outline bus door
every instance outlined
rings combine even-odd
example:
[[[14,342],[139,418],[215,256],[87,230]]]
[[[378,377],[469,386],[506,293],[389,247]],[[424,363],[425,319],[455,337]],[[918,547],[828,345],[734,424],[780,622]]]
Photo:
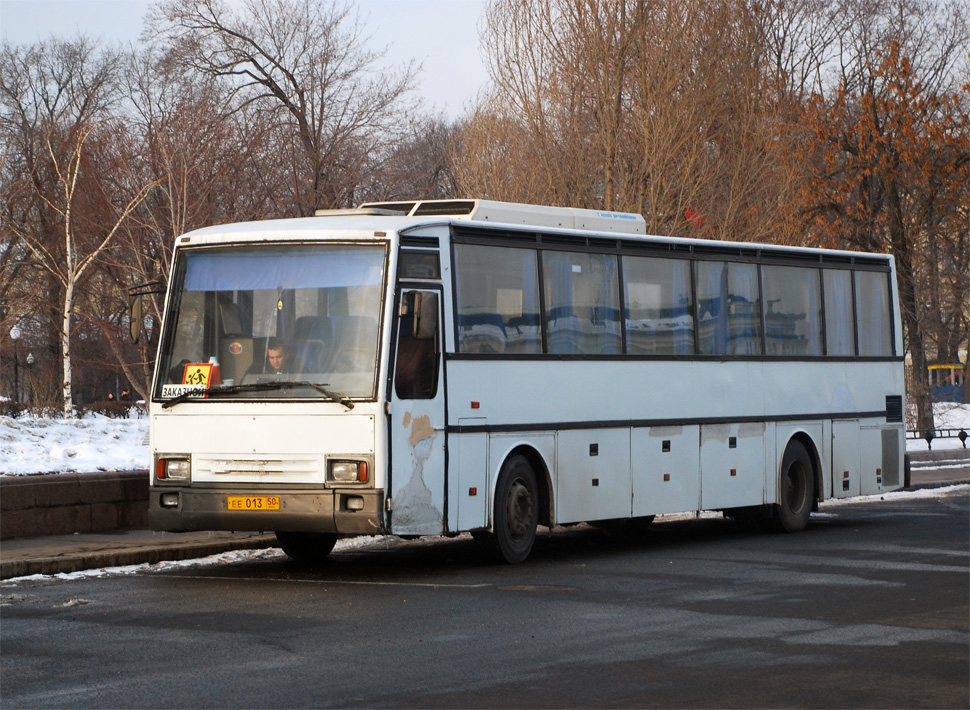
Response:
[[[390,531],[396,535],[440,534],[445,531],[445,414],[442,369],[441,296],[438,290],[402,288],[397,306],[396,348],[389,404],[390,473],[388,486]]]

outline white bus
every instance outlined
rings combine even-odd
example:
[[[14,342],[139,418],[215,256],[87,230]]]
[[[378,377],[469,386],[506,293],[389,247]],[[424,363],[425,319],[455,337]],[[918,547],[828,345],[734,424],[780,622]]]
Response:
[[[904,440],[902,339],[893,258],[884,255],[646,236],[640,215],[472,200],[373,203],[308,218],[213,226],[177,239],[150,407],[152,457],[149,520],[153,530],[274,530],[286,554],[309,561],[327,556],[339,536],[391,534],[404,537],[469,533],[499,560],[521,562],[531,553],[537,527],[589,522],[620,529],[641,527],[660,514],[714,509],[736,518],[766,518],[783,531],[801,530],[820,500],[892,490],[902,485]]]

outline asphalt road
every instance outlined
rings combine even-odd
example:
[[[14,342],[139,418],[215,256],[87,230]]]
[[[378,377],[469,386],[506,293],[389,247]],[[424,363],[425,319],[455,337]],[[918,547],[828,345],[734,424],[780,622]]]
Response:
[[[3,584],[0,635],[0,703],[4,708],[49,707],[965,707],[970,706],[970,495],[965,491],[944,497],[862,502],[823,508],[806,531],[795,536],[747,532],[720,518],[657,522],[642,541],[617,540],[585,526],[542,534],[528,563],[516,567],[482,565],[475,559],[470,539],[376,542],[367,548],[335,554],[325,568],[302,568],[280,557],[222,565],[73,580],[46,579]]]

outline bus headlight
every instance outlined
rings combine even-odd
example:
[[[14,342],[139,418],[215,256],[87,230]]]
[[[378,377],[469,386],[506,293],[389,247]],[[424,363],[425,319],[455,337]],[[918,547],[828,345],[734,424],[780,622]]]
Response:
[[[334,483],[364,483],[368,481],[368,465],[366,461],[349,461],[331,460],[329,463],[328,480]]]
[[[182,483],[190,481],[191,477],[191,468],[189,459],[186,457],[164,457],[158,459],[156,463],[156,480],[160,482],[177,482]]]

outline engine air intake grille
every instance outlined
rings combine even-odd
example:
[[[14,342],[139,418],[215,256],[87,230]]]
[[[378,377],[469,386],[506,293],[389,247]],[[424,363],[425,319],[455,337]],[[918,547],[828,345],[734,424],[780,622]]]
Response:
[[[903,421],[903,411],[902,396],[898,395],[891,396],[886,396],[886,421],[899,423]]]

